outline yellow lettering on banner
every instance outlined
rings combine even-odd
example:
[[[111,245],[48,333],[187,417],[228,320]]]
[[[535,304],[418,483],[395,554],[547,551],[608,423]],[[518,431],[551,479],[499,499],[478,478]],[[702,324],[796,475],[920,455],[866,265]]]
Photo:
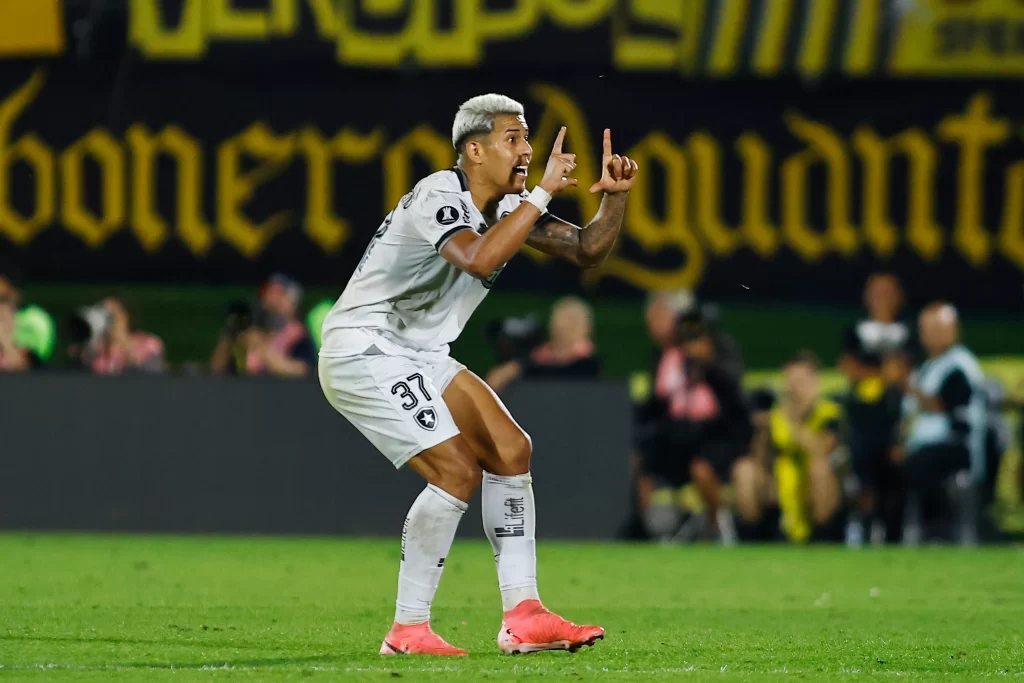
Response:
[[[554,22],[566,28],[579,29],[590,26],[605,18],[615,4],[615,0],[546,0],[549,13]]]
[[[350,2],[342,5],[337,38],[337,54],[342,63],[347,63],[371,66],[392,66],[400,64],[418,35],[424,32],[418,28],[425,23],[428,27],[431,21],[432,3],[422,2],[412,4],[412,8],[405,13],[406,24],[399,34],[384,35],[377,33],[364,32],[357,26],[356,3]],[[381,12],[378,6],[376,16],[383,18],[393,18],[398,12]]]
[[[772,0],[764,5],[764,15],[759,27],[756,47],[752,61],[753,70],[761,75],[772,75],[777,73],[782,66],[785,54],[786,39],[794,23],[791,19],[793,0]]]
[[[268,34],[269,21],[266,12],[253,9],[243,9],[232,6],[232,0],[204,0],[208,11],[207,19],[210,32],[215,36],[233,39],[266,38]]]
[[[574,175],[578,180],[578,187],[568,187],[557,195],[556,202],[572,199],[577,202],[582,220],[586,221],[597,213],[601,199],[599,195],[589,193],[589,188],[600,176],[600,158],[595,158],[592,151],[594,142],[588,123],[580,107],[564,90],[548,85],[534,85],[529,90],[530,97],[544,106],[539,122],[531,123],[531,143],[534,148],[535,162],[531,163],[528,179],[528,186],[535,186],[541,181],[545,167],[555,137],[562,124],[567,128],[563,149],[576,154],[577,169]],[[523,252],[537,262],[548,262],[552,257],[530,247],[524,247]],[[599,269],[588,269],[583,274],[584,282],[596,281],[600,276]]]
[[[979,266],[989,259],[991,247],[991,236],[984,226],[983,208],[984,158],[985,148],[1002,142],[1010,135],[1007,119],[989,117],[992,104],[989,94],[977,94],[971,100],[964,115],[950,115],[943,118],[938,127],[939,138],[949,142],[959,143],[961,149],[958,177],[958,208],[954,239],[959,249],[971,264]]]
[[[715,255],[725,256],[730,254],[740,245],[742,238],[740,233],[726,225],[720,214],[721,198],[721,153],[716,139],[705,133],[699,132],[692,135],[688,141],[688,148],[694,160],[697,173],[696,186],[696,209],[697,223]]]
[[[346,128],[330,140],[325,139],[317,129],[307,128],[299,135],[298,144],[305,154],[307,163],[307,207],[305,230],[312,240],[328,253],[335,253],[343,246],[350,233],[349,223],[333,212],[333,199],[335,195],[334,163],[337,158],[349,164],[363,164],[376,157],[383,143],[383,132],[378,129],[365,137]]]
[[[1024,272],[1024,161],[1018,161],[1007,168],[1006,177],[1004,199],[1003,223],[999,238],[999,243],[1004,256],[1020,270]]]
[[[719,76],[731,74],[735,69],[740,56],[744,31],[748,23],[748,0],[720,0],[720,7],[721,17],[717,24],[718,28],[710,50],[709,63],[709,73]]]
[[[906,155],[908,163],[908,177],[907,238],[912,247],[925,259],[934,260],[940,255],[943,247],[943,228],[936,223],[934,215],[935,199],[934,193],[937,151],[921,129],[915,127],[889,139],[883,139],[871,128],[862,125],[855,132],[852,139],[854,148],[861,157],[863,162],[862,197],[863,230],[866,241],[879,256],[890,257],[898,245],[898,233],[889,216],[889,191],[891,184],[890,164],[894,155],[901,152]]]
[[[203,152],[197,141],[179,127],[172,125],[165,128],[156,136],[143,124],[134,124],[127,132],[126,139],[132,151],[132,195],[131,226],[143,247],[150,252],[155,252],[163,245],[168,235],[167,221],[161,216],[156,205],[158,185],[157,162],[159,155],[164,154],[174,159],[176,166],[176,212],[177,234],[193,254],[200,256],[207,253],[213,242],[213,233],[202,214],[203,176]]]
[[[611,12],[613,43],[613,61],[618,68],[625,70],[667,70],[678,68],[685,72],[693,72],[696,66],[705,9],[705,0],[690,0],[686,2],[665,2],[661,0],[630,0],[628,11]],[[630,35],[628,26],[630,18],[654,25],[673,33],[671,37]]]
[[[363,10],[379,18],[393,18],[404,15],[406,25],[397,34],[385,35],[361,30],[356,23],[356,6],[351,3],[344,5],[338,24],[338,57],[342,62],[371,66],[397,66],[410,54],[416,56],[421,63],[433,66],[477,63],[480,58],[482,47],[476,32],[478,7],[476,0],[455,0],[453,11],[453,28],[447,32],[435,28],[433,2],[397,3],[379,3],[363,6]]]
[[[333,0],[308,0],[308,4],[312,14],[317,30],[319,36],[324,39],[330,39],[338,35],[340,28],[340,21],[335,9],[335,5]]]
[[[297,7],[297,0],[271,0],[270,12],[268,23],[269,33],[279,35],[288,36],[293,34],[295,30]]]
[[[419,59],[423,64],[437,66],[448,64],[466,64],[479,63],[483,53],[482,41],[477,34],[476,20],[479,6],[478,0],[454,0],[452,28],[448,31],[440,31],[435,27],[432,15],[422,14],[420,21],[416,24],[417,36],[412,43]],[[429,3],[418,3],[425,6]]]
[[[61,157],[62,203],[62,220],[69,231],[77,235],[90,247],[96,248],[103,244],[109,236],[121,228],[125,218],[124,165],[123,151],[117,140],[105,129],[95,128],[65,150]],[[99,214],[94,214],[85,203],[86,174],[84,160],[89,156],[99,165],[102,209]]]
[[[257,188],[282,172],[291,159],[295,145],[294,134],[277,136],[263,122],[259,122],[221,144],[218,150],[218,172],[217,229],[222,238],[250,259],[261,253],[271,239],[286,228],[289,220],[288,212],[278,212],[259,224],[254,223],[242,210],[243,206],[253,195]],[[241,171],[243,154],[265,161],[253,170],[246,172]]]
[[[826,66],[833,38],[833,29],[837,7],[837,0],[814,0],[809,6],[808,10],[809,14],[805,27],[802,45],[798,59],[798,65],[801,72],[805,75],[812,76],[820,74]]]
[[[660,132],[651,132],[627,153],[645,171],[637,176],[626,210],[625,222],[628,235],[649,252],[656,252],[665,247],[676,248],[686,261],[682,267],[671,271],[656,271],[627,260],[613,253],[601,270],[602,274],[619,277],[641,288],[656,290],[694,287],[699,282],[704,270],[704,257],[700,242],[691,231],[687,222],[688,179],[684,152],[672,139]],[[666,199],[664,219],[659,218],[653,211],[652,185],[654,176],[650,171],[655,164],[662,167],[666,185],[663,195]]]
[[[435,171],[452,166],[455,161],[455,152],[449,139],[439,134],[428,125],[423,124],[411,131],[387,149],[383,156],[384,190],[384,212],[392,210],[413,185],[412,160],[415,155],[428,161],[429,167]]]
[[[285,36],[294,36],[298,28],[298,8],[301,0],[272,0],[270,20],[270,28],[272,33]],[[305,0],[311,12],[318,36],[325,41],[333,40],[337,34],[339,25],[338,20],[332,0]]]
[[[1024,24],[1024,4],[1018,0],[916,0],[907,3],[895,14],[897,24],[889,60],[889,72],[899,76],[958,76],[966,78],[977,78],[983,76],[1020,76],[1024,71],[1024,60],[1021,52],[1020,33]]]
[[[198,58],[206,52],[207,44],[203,16],[203,4],[206,0],[182,0],[182,10],[177,28],[165,26],[161,12],[162,0],[131,0],[129,15],[129,39],[149,59],[174,58]]]
[[[539,18],[541,0],[517,0],[513,8],[502,11],[487,11],[481,7],[476,22],[477,29],[481,37],[501,37],[506,39],[522,36],[527,34],[536,27]]]
[[[874,67],[877,40],[881,33],[880,23],[882,15],[880,0],[858,0],[853,8],[854,16],[850,23],[851,27],[844,58],[844,69],[849,73],[855,75],[865,75]]]
[[[849,219],[849,171],[843,141],[829,127],[794,114],[785,116],[787,125],[794,135],[808,144],[809,149],[790,156],[782,165],[782,191],[783,234],[792,248],[805,259],[811,261],[820,260],[831,246],[845,256],[851,256],[858,249],[858,236]],[[812,165],[820,161],[826,165],[828,179],[826,195],[828,227],[823,235],[816,234],[806,219],[808,171]]]
[[[741,230],[749,246],[762,257],[770,257],[777,251],[779,240],[777,228],[770,222],[768,202],[772,152],[769,146],[761,137],[754,133],[745,133],[737,139],[735,146],[745,169],[742,200],[741,204],[742,218]]]
[[[39,231],[51,223],[55,214],[54,154],[34,132],[23,136],[17,142],[8,144],[15,121],[41,91],[45,81],[44,71],[38,68],[26,83],[0,103],[0,232],[15,244],[22,245],[29,243]],[[17,161],[31,168],[34,191],[34,213],[29,216],[22,215],[14,206],[11,198],[14,165]]]

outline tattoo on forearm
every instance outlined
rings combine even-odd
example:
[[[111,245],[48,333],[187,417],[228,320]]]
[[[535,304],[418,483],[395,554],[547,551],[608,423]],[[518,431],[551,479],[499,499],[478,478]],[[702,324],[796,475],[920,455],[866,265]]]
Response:
[[[599,211],[592,221],[583,229],[580,236],[582,252],[588,260],[599,262],[603,261],[613,247],[622,224],[628,194],[624,192],[616,194],[606,194],[603,199]]]
[[[592,266],[601,263],[610,252],[614,244],[623,220],[627,193],[605,195],[598,213],[586,227],[581,229],[557,219],[544,220],[532,229],[527,241],[528,245],[545,253],[566,258],[584,266]]]
[[[574,226],[559,220],[547,220],[541,222],[533,228],[527,241],[528,245],[544,253],[572,259],[577,254],[579,247],[579,236],[580,230]]]

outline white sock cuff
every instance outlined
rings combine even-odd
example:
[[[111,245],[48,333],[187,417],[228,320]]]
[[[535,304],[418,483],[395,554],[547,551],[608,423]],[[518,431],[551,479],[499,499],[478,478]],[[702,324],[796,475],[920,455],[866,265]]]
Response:
[[[530,472],[521,475],[507,476],[496,475],[488,472],[483,472],[483,484],[494,483],[503,485],[512,488],[523,488],[532,483],[532,476]]]
[[[438,487],[431,484],[426,488],[453,507],[460,513],[464,513],[468,508],[468,504],[456,498]]]

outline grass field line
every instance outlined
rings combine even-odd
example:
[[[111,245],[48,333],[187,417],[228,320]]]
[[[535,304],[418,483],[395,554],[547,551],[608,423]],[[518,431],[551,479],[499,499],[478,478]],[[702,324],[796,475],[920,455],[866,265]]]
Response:
[[[453,673],[486,675],[495,674],[542,674],[553,673],[548,667],[514,665],[510,670],[505,667],[475,668],[448,665],[414,667],[381,665],[377,666],[308,666],[301,669],[323,673]],[[831,674],[902,677],[907,676],[921,676],[924,672],[916,672],[882,669],[863,669],[859,667],[840,667],[835,670],[815,669],[794,669],[784,668],[757,672],[761,675],[783,676],[792,675],[799,676]],[[687,667],[664,667],[648,668],[620,667],[577,667],[578,671],[595,674],[621,674],[645,676],[694,673],[703,675],[715,673],[715,667],[697,667],[692,665]],[[0,665],[0,671],[19,671],[56,670],[90,672],[123,672],[144,670],[148,667],[109,665],[83,665],[44,663],[23,665]],[[191,671],[268,671],[274,667],[235,666],[226,664],[222,666],[205,665],[200,667],[164,666],[154,665],[148,670]],[[1024,671],[991,671],[971,672],[971,676],[986,677],[1024,677]],[[727,664],[716,670],[722,674],[751,672],[737,671],[730,672]],[[951,671],[942,675],[951,675]]]

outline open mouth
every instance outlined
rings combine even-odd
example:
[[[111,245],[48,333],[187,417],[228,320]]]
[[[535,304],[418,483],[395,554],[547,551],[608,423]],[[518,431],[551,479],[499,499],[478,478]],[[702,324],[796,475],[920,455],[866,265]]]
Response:
[[[527,176],[527,165],[521,165],[513,168],[513,172],[514,170],[514,175],[525,177]]]

